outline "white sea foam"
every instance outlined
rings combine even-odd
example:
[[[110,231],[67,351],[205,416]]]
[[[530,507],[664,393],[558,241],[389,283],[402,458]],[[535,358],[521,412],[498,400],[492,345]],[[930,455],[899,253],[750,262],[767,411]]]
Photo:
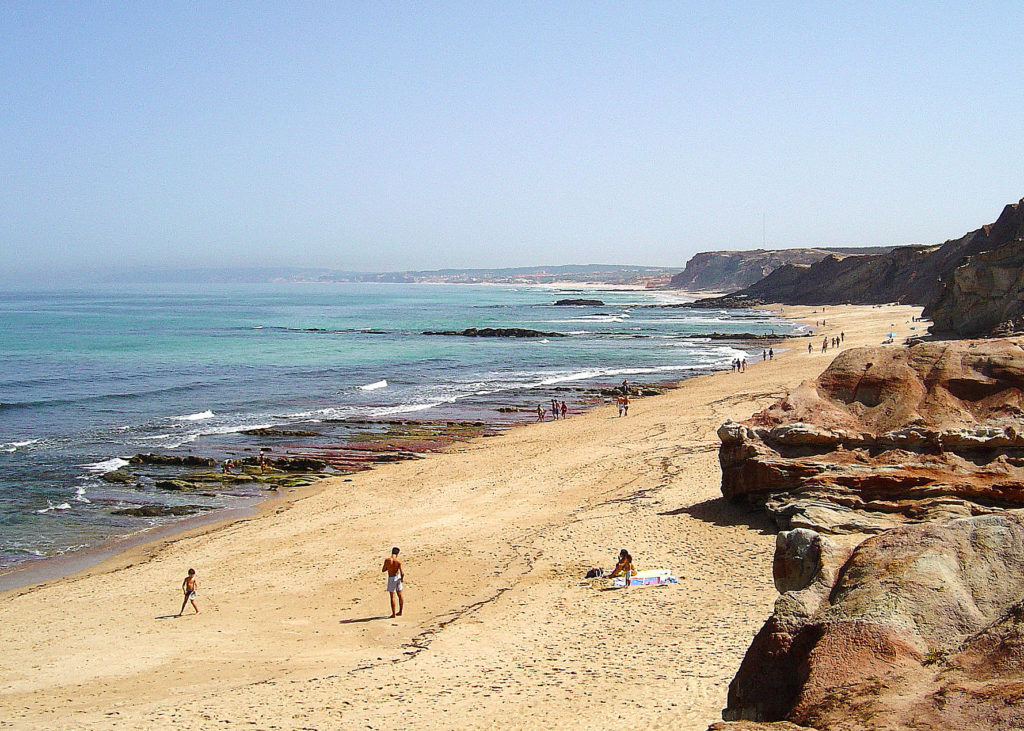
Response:
[[[74,499],[79,502],[85,503],[89,503],[92,501],[85,497],[85,486],[77,486],[76,491]]]
[[[374,408],[369,411],[371,415],[377,417],[421,411],[436,407],[443,403],[449,403],[455,400],[454,398],[445,400],[427,403],[402,404],[395,406]]]
[[[191,441],[200,436],[209,435],[219,435],[235,433],[252,429],[267,429],[276,425],[272,423],[247,423],[243,424],[235,424],[216,427],[207,427],[189,435],[192,438],[187,441]]]
[[[556,322],[580,322],[619,323],[631,317],[628,313],[620,313],[618,314],[585,315],[569,320]]]
[[[386,380],[381,380],[376,382],[375,382],[361,386],[358,388],[363,391],[372,391],[388,387],[388,384]]]
[[[69,510],[72,506],[66,502],[55,504],[47,500],[48,506],[47,508],[33,511],[38,514],[44,514],[53,511],[58,511]]]
[[[94,463],[81,465],[84,469],[98,473],[105,473],[117,470],[129,464],[127,460],[119,457],[115,457],[106,460]]]
[[[18,441],[14,441],[0,444],[0,451],[11,453],[17,451],[17,449],[35,444],[39,442],[39,439],[29,439],[31,440]]]
[[[215,415],[212,410],[206,410],[206,411],[181,416],[171,417],[175,420],[180,421],[198,421],[213,418]]]

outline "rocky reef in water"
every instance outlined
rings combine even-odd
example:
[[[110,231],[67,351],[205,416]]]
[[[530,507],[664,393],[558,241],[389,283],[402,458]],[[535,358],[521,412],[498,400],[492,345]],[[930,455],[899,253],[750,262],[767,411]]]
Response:
[[[919,343],[909,347],[896,346],[852,349],[841,353],[817,380],[805,382],[791,394],[743,422],[726,422],[719,430],[723,496],[765,508],[781,529],[804,527],[827,533],[877,533],[909,520],[931,520],[978,515],[1024,504],[1024,339],[1003,339]]]
[[[532,338],[537,337],[567,337],[565,333],[553,332],[548,332],[522,328],[470,328],[462,330],[425,331],[421,334],[428,335],[480,337]]]
[[[1000,514],[957,519],[941,524],[903,525],[867,540],[851,551],[812,531],[799,529],[778,535],[773,571],[780,595],[773,613],[753,641],[729,689],[724,723],[713,724],[711,729],[739,731],[812,728],[848,731],[868,729],[1024,729],[1024,512],[1015,509]]]

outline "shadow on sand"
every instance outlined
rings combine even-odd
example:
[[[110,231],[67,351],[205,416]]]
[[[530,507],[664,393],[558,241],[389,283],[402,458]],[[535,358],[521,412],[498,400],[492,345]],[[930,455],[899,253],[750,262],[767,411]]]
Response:
[[[390,615],[379,615],[375,616],[371,616],[358,618],[344,619],[339,621],[340,624],[347,624],[362,623],[390,618]]]
[[[763,535],[773,535],[778,532],[778,528],[772,520],[762,512],[754,510],[744,505],[730,502],[723,497],[718,497],[687,506],[659,513],[660,515],[671,516],[687,514],[694,518],[720,526],[729,526],[744,525],[758,531]]]

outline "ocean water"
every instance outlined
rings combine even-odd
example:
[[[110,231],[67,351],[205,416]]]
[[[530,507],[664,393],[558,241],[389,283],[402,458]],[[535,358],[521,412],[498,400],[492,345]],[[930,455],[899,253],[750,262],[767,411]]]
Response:
[[[680,300],[678,296],[653,292],[564,290],[532,287],[281,283],[272,285],[107,286],[86,291],[0,291],[0,569],[126,536],[171,519],[115,516],[116,509],[147,504],[202,504],[214,509],[251,503],[261,490],[247,485],[208,495],[166,493],[149,485],[115,485],[99,479],[138,451],[228,457],[259,445],[240,431],[257,427],[312,428],[324,434],[318,441],[343,441],[347,430],[372,419],[494,419],[499,405],[537,405],[557,396],[578,407],[576,392],[557,389],[630,382],[659,383],[728,367],[741,352],[734,343],[687,337],[712,332],[789,332],[793,326],[759,311],[652,308]],[[570,337],[533,339],[473,338],[422,335],[423,330],[459,330],[470,327],[518,327],[567,333]],[[600,307],[551,307],[561,297],[598,298],[607,304]]]

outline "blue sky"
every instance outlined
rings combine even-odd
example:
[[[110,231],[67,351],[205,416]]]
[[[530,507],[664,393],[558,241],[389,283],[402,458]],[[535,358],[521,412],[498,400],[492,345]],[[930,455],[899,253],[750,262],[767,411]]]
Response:
[[[0,251],[7,273],[163,266],[300,265],[364,270],[581,263],[637,263],[680,267],[697,250],[759,248],[764,232],[769,247],[937,243],[994,220],[1003,206],[1024,196],[1023,3],[320,3],[6,3],[0,4]]]

